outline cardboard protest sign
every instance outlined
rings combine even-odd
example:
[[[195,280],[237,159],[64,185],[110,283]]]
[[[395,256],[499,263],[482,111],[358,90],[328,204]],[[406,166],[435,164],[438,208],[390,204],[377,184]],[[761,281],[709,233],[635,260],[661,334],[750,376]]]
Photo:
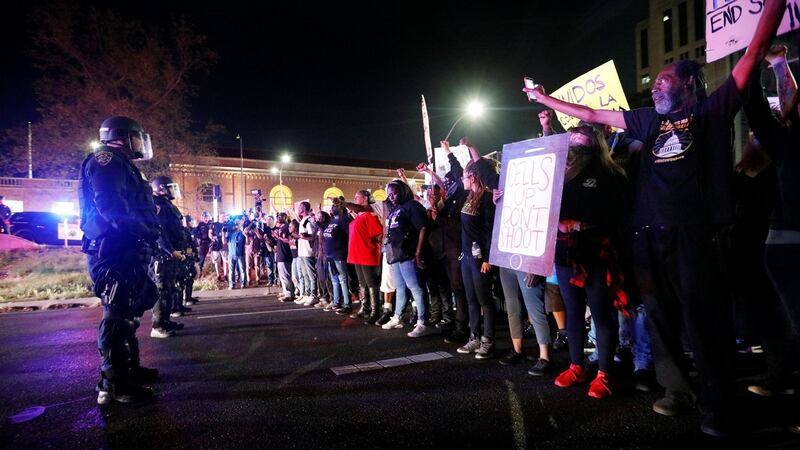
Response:
[[[706,0],[706,62],[712,62],[737,51],[746,48],[752,40],[758,22],[764,8],[764,0]],[[778,35],[800,28],[800,0],[787,0],[787,8],[778,30]]]
[[[442,179],[450,170],[450,162],[444,149],[440,147],[436,147],[434,150],[434,159],[435,163],[434,172]],[[464,145],[459,145],[457,146],[451,146],[450,149],[460,163],[462,167],[466,167],[467,163],[471,160],[471,156],[468,147]],[[426,173],[425,176],[425,184],[433,184],[430,175]]]
[[[424,94],[421,97],[421,107],[423,123],[423,131],[424,139],[426,147],[426,154],[428,163],[431,164],[433,156],[432,150],[432,146],[430,134],[430,129],[429,118],[426,104]]]
[[[545,276],[552,275],[556,240],[563,186],[569,135],[564,133],[504,145],[499,185],[504,192],[498,203],[494,219],[493,235],[489,257],[490,264]]]
[[[625,111],[630,109],[613,61],[612,60],[576,78],[552,93],[552,96],[566,102],[584,105],[594,109]],[[579,119],[557,112],[556,113],[559,121],[565,130],[578,125]]]

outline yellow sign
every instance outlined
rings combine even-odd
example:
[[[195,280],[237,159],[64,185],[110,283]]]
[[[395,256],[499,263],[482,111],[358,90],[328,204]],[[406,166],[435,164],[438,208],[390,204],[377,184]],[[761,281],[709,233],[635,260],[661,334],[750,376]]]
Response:
[[[596,109],[624,111],[629,110],[629,106],[613,61],[612,60],[580,76],[553,92],[551,96],[566,102],[584,105]],[[559,121],[565,130],[578,125],[579,119],[557,112],[556,113]]]

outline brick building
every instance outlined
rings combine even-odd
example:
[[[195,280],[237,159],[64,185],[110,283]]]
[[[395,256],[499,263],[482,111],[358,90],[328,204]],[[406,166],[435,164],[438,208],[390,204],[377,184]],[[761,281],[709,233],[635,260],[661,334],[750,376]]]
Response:
[[[219,185],[218,211],[222,213],[246,210],[255,206],[254,190],[261,189],[264,211],[271,211],[270,204],[279,211],[301,200],[309,200],[315,210],[318,203],[326,204],[326,197],[342,195],[351,200],[357,190],[370,189],[379,200],[386,197],[382,187],[396,175],[396,167],[406,167],[408,178],[422,184],[422,176],[412,169],[413,163],[401,163],[333,156],[302,154],[292,154],[288,162],[282,163],[279,153],[244,148],[242,159],[238,148],[217,148],[217,156],[182,158],[174,158],[170,165],[172,179],[180,184],[183,198],[175,202],[183,213],[196,217],[203,211],[213,211],[214,185]],[[0,193],[13,211],[53,211],[66,214],[78,212],[78,180],[35,179],[0,177]]]

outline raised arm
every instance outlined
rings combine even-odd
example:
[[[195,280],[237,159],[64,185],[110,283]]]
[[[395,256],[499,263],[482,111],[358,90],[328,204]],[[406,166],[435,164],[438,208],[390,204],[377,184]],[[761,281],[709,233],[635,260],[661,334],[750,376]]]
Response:
[[[544,88],[540,85],[536,85],[533,89],[523,88],[523,92],[531,93],[538,102],[547,107],[568,115],[577,118],[586,122],[610,125],[617,128],[626,128],[623,114],[621,111],[605,110],[596,110],[583,105],[569,103],[550,96],[546,94]]]
[[[786,46],[780,45],[773,45],[768,52],[765,58],[770,64],[770,66],[776,78],[776,81],[781,113],[784,117],[788,114],[797,91],[797,84],[786,60],[786,54],[787,50]]]
[[[439,176],[424,163],[419,163],[415,169],[419,172],[426,173],[430,175],[433,182],[440,187],[443,197],[446,190],[443,182]]]
[[[749,79],[755,68],[766,56],[772,40],[776,33],[786,8],[786,0],[768,0],[765,5],[754,35],[745,53],[733,68],[732,76],[739,92],[744,92],[748,84]]]
[[[481,158],[480,152],[478,151],[467,137],[464,137],[459,140],[459,145],[465,145],[468,149],[470,153],[471,160],[476,162],[480,160]]]

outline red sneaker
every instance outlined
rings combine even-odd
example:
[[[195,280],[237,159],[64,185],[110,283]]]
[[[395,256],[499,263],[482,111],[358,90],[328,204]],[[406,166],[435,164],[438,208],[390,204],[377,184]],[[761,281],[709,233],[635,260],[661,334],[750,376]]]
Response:
[[[588,393],[589,396],[598,399],[602,399],[611,396],[612,394],[610,387],[610,382],[608,376],[608,374],[602,371],[598,371],[596,378],[591,382],[590,387]]]
[[[558,375],[555,381],[555,385],[564,388],[570,387],[576,384],[584,383],[586,380],[586,373],[583,367],[572,363],[567,370]]]

